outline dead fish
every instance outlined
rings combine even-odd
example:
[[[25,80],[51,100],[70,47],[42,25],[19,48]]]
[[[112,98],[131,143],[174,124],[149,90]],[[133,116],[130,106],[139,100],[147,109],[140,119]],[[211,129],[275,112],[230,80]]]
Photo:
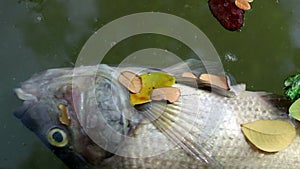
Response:
[[[24,101],[23,106],[14,113],[16,117],[20,119],[23,124],[38,136],[45,145],[49,148],[70,168],[116,168],[129,169],[136,168],[161,169],[170,168],[175,169],[187,168],[191,169],[208,168],[299,168],[300,141],[298,133],[292,144],[284,150],[274,153],[266,153],[257,149],[247,141],[242,133],[240,125],[256,120],[277,119],[288,121],[297,127],[297,123],[291,120],[286,112],[289,102],[282,97],[270,93],[246,91],[243,84],[230,84],[230,90],[220,88],[195,78],[182,77],[182,73],[187,71],[186,67],[195,74],[205,71],[200,61],[191,59],[185,62],[159,70],[175,77],[177,82],[172,86],[180,89],[180,97],[174,104],[163,100],[151,102],[136,106],[131,105],[129,101],[130,91],[118,81],[121,72],[128,71],[137,73],[158,71],[158,69],[126,67],[118,68],[102,64],[94,66],[84,66],[72,68],[51,69],[35,75],[21,84],[20,88],[15,89],[17,96]]]

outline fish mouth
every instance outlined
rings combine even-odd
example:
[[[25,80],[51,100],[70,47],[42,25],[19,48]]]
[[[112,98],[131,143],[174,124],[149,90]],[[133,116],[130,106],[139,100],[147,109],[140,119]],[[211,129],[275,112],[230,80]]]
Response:
[[[33,104],[38,101],[37,97],[32,94],[29,93],[24,91],[23,89],[19,88],[18,88],[14,90],[16,95],[17,95],[18,98],[24,101],[22,106],[13,112],[14,116],[18,118],[18,119],[22,119],[22,118],[24,115]]]

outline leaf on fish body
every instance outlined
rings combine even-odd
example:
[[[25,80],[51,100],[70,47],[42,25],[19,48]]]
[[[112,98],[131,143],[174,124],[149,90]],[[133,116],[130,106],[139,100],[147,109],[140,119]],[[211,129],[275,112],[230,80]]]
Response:
[[[153,90],[150,96],[151,100],[155,100],[158,101],[163,100],[167,100],[171,103],[173,103],[177,101],[179,99],[180,95],[180,90],[178,88],[174,87],[161,87],[163,88],[158,88]]]
[[[258,120],[256,121],[241,125],[243,134],[244,134],[247,139],[255,146],[259,149],[266,152],[277,152],[286,148],[291,144],[294,139],[296,135],[296,130],[293,126],[293,125],[288,122],[279,120]]]
[[[197,77],[194,73],[190,72],[184,72],[183,74],[182,72],[182,77],[189,78],[191,78],[196,79]]]
[[[154,89],[164,87],[171,87],[174,83],[175,85],[175,78],[171,75],[161,72],[151,72],[153,73],[148,73],[140,75],[140,76],[142,83],[141,91],[138,93],[134,94],[130,94],[130,103],[133,105],[141,104],[146,103],[151,101],[150,95]]]
[[[61,104],[58,106],[58,107],[60,111],[59,117],[59,121],[63,124],[67,126],[69,126],[71,122],[70,116],[69,115],[68,110],[65,105]]]
[[[226,90],[229,90],[230,89],[228,84],[227,77],[225,76],[221,76],[210,74],[201,74],[199,78],[201,80],[206,81],[212,85],[213,85],[217,86]]]
[[[289,111],[290,116],[299,121],[300,121],[300,99],[298,99],[290,106]]]
[[[139,93],[141,91],[142,85],[142,81],[140,77],[134,73],[129,71],[122,71],[120,75],[118,80],[119,80],[120,83],[125,87],[132,93]]]

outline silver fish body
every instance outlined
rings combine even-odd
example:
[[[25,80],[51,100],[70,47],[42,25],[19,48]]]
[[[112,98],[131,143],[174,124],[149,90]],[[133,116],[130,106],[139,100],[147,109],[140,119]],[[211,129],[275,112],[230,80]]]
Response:
[[[71,168],[148,168],[152,169],[157,168],[245,168],[300,168],[299,158],[300,152],[300,141],[298,133],[292,144],[287,148],[276,153],[265,153],[257,149],[247,141],[242,133],[240,125],[257,120],[266,119],[279,119],[289,121],[297,127],[297,123],[290,120],[284,109],[278,108],[271,102],[277,99],[278,105],[283,102],[273,95],[265,92],[252,92],[244,90],[244,85],[231,85],[233,96],[226,97],[217,92],[200,89],[196,86],[177,83],[173,86],[180,89],[181,95],[178,101],[172,104],[165,102],[153,102],[137,107],[132,106],[129,102],[129,91],[118,82],[118,77],[123,70],[138,72],[140,68],[116,68],[105,65],[97,66],[84,66],[73,69],[52,69],[36,75],[22,84],[20,88],[15,90],[19,98],[25,101],[23,107],[15,112],[16,116],[31,130],[60,158]],[[59,119],[62,112],[57,105],[65,105],[71,121],[70,125],[63,124]],[[55,142],[66,139],[67,144],[63,146],[55,146],[48,137],[53,137]],[[162,69],[177,77],[177,72],[168,72],[172,69]],[[56,134],[50,135],[54,128],[60,130]],[[143,69],[144,72],[155,70]]]

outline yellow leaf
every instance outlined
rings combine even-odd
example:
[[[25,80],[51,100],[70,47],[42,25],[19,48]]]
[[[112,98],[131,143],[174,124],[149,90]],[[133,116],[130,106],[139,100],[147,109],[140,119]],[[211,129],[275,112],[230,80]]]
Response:
[[[66,106],[62,104],[61,103],[58,107],[60,111],[59,118],[60,123],[61,123],[67,126],[70,126],[71,120],[69,115],[68,110]]]
[[[151,101],[150,96],[150,95],[155,88],[167,87],[171,87],[175,82],[175,78],[172,76],[168,74],[161,72],[151,72],[153,73],[148,73],[140,75],[140,77],[142,81],[142,87],[139,93],[134,94],[130,94],[130,103],[133,105],[146,103]]]
[[[295,137],[296,133],[296,129],[289,122],[278,120],[259,120],[245,124],[242,124],[242,131],[246,138],[254,145],[259,149],[268,152],[276,152],[286,148],[291,144]]]

